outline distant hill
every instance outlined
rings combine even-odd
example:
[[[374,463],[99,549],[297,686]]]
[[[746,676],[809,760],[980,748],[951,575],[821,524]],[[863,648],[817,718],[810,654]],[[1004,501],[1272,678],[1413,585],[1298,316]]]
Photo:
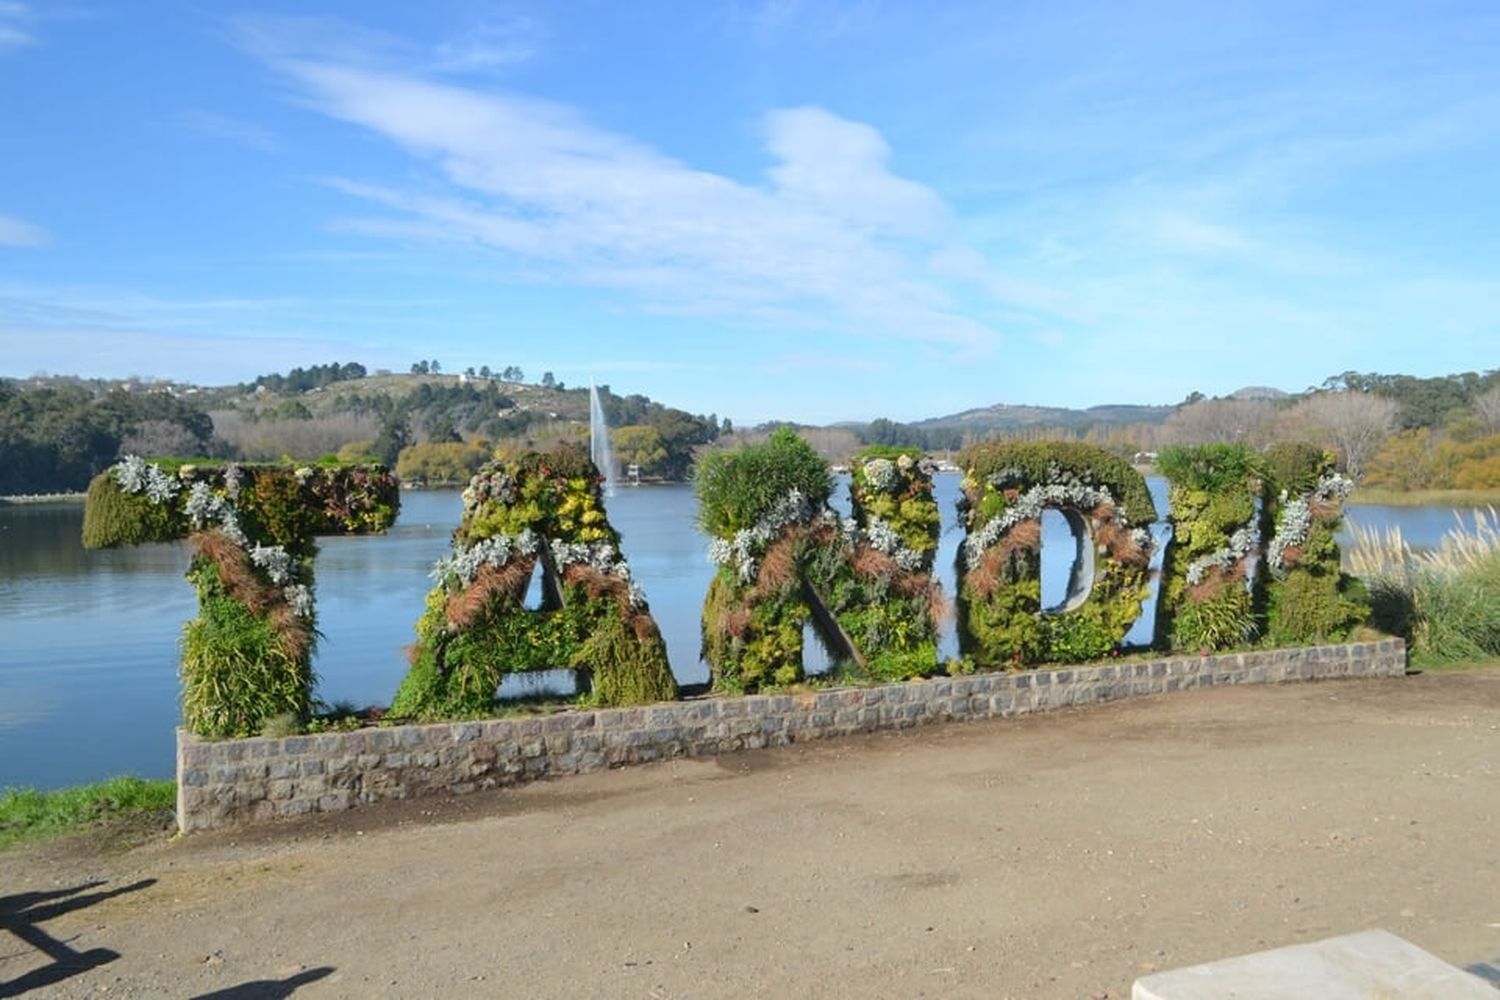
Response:
[[[1273,387],[1261,386],[1252,386],[1239,389],[1230,394],[1228,398],[1239,400],[1259,400],[1278,401],[1291,398],[1292,394]]]
[[[125,454],[266,461],[285,459],[308,461],[335,454],[350,459],[372,456],[395,466],[407,447],[485,441],[472,451],[481,461],[491,444],[546,448],[559,441],[587,443],[589,430],[589,388],[561,386],[548,372],[540,385],[495,375],[367,372],[361,364],[349,363],[299,368],[236,385],[208,386],[154,379],[87,379],[66,375],[0,380],[0,495],[82,491],[93,476]],[[642,475],[680,480],[690,474],[695,449],[715,441],[728,426],[713,415],[694,415],[636,394],[618,397],[602,384],[599,391],[610,427],[623,435],[616,452],[622,462],[638,463]]]
[[[915,422],[912,426],[925,430],[949,428],[978,433],[1039,427],[1059,428],[1082,431],[1101,424],[1161,424],[1176,407],[1123,404],[1108,404],[1083,409],[1003,404],[996,404]]]

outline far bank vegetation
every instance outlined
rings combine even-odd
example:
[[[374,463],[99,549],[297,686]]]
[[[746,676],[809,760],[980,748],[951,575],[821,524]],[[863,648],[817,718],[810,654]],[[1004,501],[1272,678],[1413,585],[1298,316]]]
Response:
[[[547,371],[533,384],[516,365],[481,366],[450,374],[433,358],[402,373],[370,372],[358,363],[332,363],[261,376],[249,384],[212,388],[137,379],[110,381],[53,376],[0,381],[0,495],[81,491],[92,476],[127,454],[262,461],[372,460],[395,466],[406,483],[431,485],[463,483],[492,455],[588,441],[588,389],[566,386]],[[1347,371],[1299,394],[1252,388],[1221,399],[1195,393],[1174,406],[1107,406],[1078,411],[1004,405],[910,424],[887,420],[794,429],[824,458],[839,465],[867,446],[915,448],[949,459],[961,448],[985,440],[1076,440],[1146,463],[1167,446],[1239,442],[1259,449],[1279,441],[1311,441],[1335,456],[1339,469],[1360,485],[1355,498],[1391,502],[1430,496],[1434,502],[1491,501],[1500,496],[1500,370],[1426,378]],[[763,441],[784,422],[737,429],[716,414],[694,415],[636,394],[621,396],[600,385],[620,479],[685,481],[704,450]]]

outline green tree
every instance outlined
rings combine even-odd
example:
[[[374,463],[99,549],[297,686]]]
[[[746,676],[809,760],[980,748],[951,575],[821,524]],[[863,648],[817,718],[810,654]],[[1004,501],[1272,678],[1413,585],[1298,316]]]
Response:
[[[404,481],[431,484],[465,484],[490,456],[490,447],[487,441],[477,439],[472,442],[453,441],[413,444],[402,449],[396,467],[397,474]]]
[[[1440,468],[1440,455],[1431,428],[1417,428],[1398,433],[1387,439],[1369,460],[1367,481],[1370,485],[1399,490],[1412,490],[1442,486],[1447,478],[1447,470]]]
[[[458,442],[462,441],[462,437],[453,425],[453,421],[445,414],[440,414],[429,422],[427,437],[429,442],[439,443]]]
[[[617,428],[610,433],[616,455],[625,463],[637,465],[643,475],[658,475],[667,457],[667,452],[657,429],[648,425],[636,425]]]
[[[396,465],[401,451],[410,444],[410,431],[407,419],[403,414],[393,414],[382,423],[381,428],[371,446],[371,451],[381,463],[392,466]]]

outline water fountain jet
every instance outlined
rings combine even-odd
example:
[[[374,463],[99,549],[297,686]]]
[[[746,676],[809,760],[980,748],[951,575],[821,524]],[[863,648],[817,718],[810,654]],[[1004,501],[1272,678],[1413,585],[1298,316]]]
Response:
[[[600,397],[597,388],[591,379],[590,388],[590,458],[604,477],[603,490],[605,497],[613,497],[615,492],[615,472],[607,425]]]

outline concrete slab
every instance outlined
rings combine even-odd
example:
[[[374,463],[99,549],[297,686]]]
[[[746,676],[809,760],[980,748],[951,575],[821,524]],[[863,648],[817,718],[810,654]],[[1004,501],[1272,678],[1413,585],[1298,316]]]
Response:
[[[1377,929],[1306,944],[1271,950],[1150,975],[1134,982],[1132,1000],[1337,1000],[1498,1000],[1500,993],[1486,981],[1453,966],[1422,949],[1386,931]]]

